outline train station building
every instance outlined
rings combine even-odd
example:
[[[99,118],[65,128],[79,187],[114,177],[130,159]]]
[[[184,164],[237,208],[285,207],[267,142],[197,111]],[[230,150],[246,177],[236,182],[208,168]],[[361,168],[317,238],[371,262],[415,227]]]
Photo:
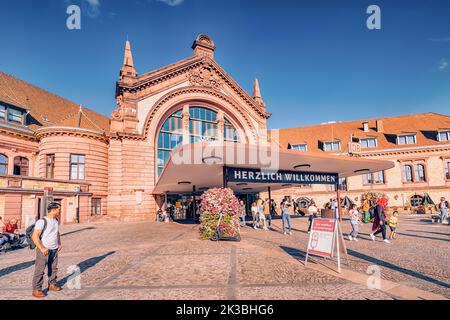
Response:
[[[263,195],[271,185],[276,202],[286,195],[307,201],[313,198],[320,207],[339,190],[357,203],[364,192],[375,191],[388,194],[392,205],[405,207],[418,204],[427,192],[435,202],[442,196],[450,197],[450,117],[433,113],[325,124],[314,126],[275,130],[268,130],[267,122],[277,106],[266,106],[257,79],[253,80],[252,93],[246,92],[215,60],[215,43],[208,35],[198,35],[192,46],[193,52],[188,58],[147,73],[138,73],[133,57],[130,42],[126,42],[122,65],[116,85],[117,108],[107,117],[0,71],[0,216],[7,220],[15,217],[25,226],[42,214],[42,202],[46,190],[52,190],[54,200],[62,202],[62,223],[108,220],[134,221],[155,219],[156,212],[167,201],[182,204],[191,201],[209,188],[222,186],[226,173],[224,167],[255,169],[271,172],[281,171],[337,174],[338,183],[314,183],[308,180],[288,182],[284,180],[256,184],[251,181],[234,181],[227,185],[246,201]],[[185,161],[186,154],[199,155],[194,162]],[[353,144],[362,149],[352,150]],[[319,179],[333,179],[324,175]]]

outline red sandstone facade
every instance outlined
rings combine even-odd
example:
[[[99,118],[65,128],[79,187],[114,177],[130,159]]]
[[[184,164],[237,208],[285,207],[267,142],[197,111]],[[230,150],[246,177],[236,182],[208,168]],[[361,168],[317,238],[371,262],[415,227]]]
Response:
[[[7,220],[14,217],[22,221],[22,227],[28,225],[39,213],[39,204],[44,194],[44,188],[53,187],[54,198],[61,202],[63,209],[62,222],[67,223],[101,220],[136,220],[155,219],[155,214],[164,199],[152,193],[160,171],[164,166],[164,159],[173,147],[172,142],[187,144],[200,139],[225,140],[252,144],[267,143],[267,120],[270,116],[262,99],[258,81],[254,81],[253,94],[246,93],[214,60],[215,43],[207,35],[199,35],[193,45],[193,56],[155,71],[137,74],[128,40],[125,49],[124,60],[116,86],[117,109],[112,112],[112,117],[108,118],[15,78],[0,72],[0,216]],[[421,126],[410,129],[407,118],[393,124],[405,124],[399,129],[388,120],[371,123],[369,128],[346,124],[335,125],[333,136],[329,137],[328,127],[321,126],[280,130],[278,144],[283,148],[289,148],[293,145],[307,144],[308,151],[325,152],[319,145],[338,139],[343,147],[330,153],[349,154],[345,148],[348,135],[353,134],[357,138],[378,137],[378,146],[365,151],[361,156],[392,160],[398,165],[386,173],[383,184],[365,185],[359,181],[362,177],[354,177],[347,181],[348,195],[355,198],[368,189],[391,192],[393,198],[403,193],[408,198],[415,192],[436,191],[432,196],[445,195],[450,198],[448,166],[450,159],[450,142],[434,140],[422,132],[443,132],[450,127],[449,117],[426,113],[420,121]],[[291,188],[274,193],[276,198],[285,195],[314,197],[319,204],[335,194],[330,189]],[[422,161],[426,163],[426,181],[402,182],[401,164],[405,161],[414,163]],[[412,130],[416,133],[416,144],[397,146],[389,140],[392,135],[401,135]],[[212,133],[205,133],[204,127],[212,128]],[[165,135],[172,137],[169,142],[164,140]]]

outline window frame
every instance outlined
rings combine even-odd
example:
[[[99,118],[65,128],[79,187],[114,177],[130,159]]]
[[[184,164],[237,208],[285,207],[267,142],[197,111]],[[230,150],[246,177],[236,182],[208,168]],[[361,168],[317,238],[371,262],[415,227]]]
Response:
[[[85,180],[86,178],[86,170],[85,172],[86,166],[86,155],[84,154],[72,154],[71,152],[69,162],[69,180]],[[73,178],[72,173],[72,166],[73,166],[76,165],[77,167],[77,177],[75,178]],[[83,169],[83,176],[84,177],[80,178],[80,170],[81,166]],[[77,157],[77,162],[73,162],[72,159],[73,155]],[[80,157],[83,157],[84,161],[85,162],[79,162]]]
[[[30,172],[30,161],[27,157],[21,156],[16,156],[15,158],[14,156],[13,169],[13,175],[16,176],[29,176]],[[16,164],[16,160],[20,160],[20,164]],[[18,165],[19,166],[18,168],[19,172],[17,175],[16,171]],[[26,166],[22,163],[25,159],[26,163]],[[26,168],[26,172],[21,171],[25,168]]]
[[[102,198],[91,198],[91,215],[93,216],[97,216],[102,215]]]
[[[450,130],[440,130],[442,131],[438,131],[437,136],[437,140],[440,142],[446,142],[450,141]],[[442,140],[441,138],[441,134],[445,134],[446,135],[446,139]]]
[[[45,163],[45,174],[46,178],[50,179],[54,179],[55,160],[55,154],[46,154]],[[49,168],[51,168],[51,175],[49,175]],[[49,163],[49,159],[52,159],[51,163],[50,161]]]
[[[3,172],[2,174],[0,169],[0,174],[7,175],[8,175],[8,172],[9,158],[6,154],[0,153],[0,157],[1,160],[3,158],[5,162],[3,162],[2,163],[0,159],[0,162],[0,168],[4,168],[4,174]]]
[[[294,150],[303,152],[307,152],[308,151],[308,147],[307,143],[302,143],[304,144],[293,144],[291,145],[291,149]],[[304,147],[304,149],[300,148],[296,148],[300,146]]]
[[[328,152],[340,151],[341,149],[341,142],[340,140],[336,140],[334,141],[329,141],[323,142],[323,151]],[[336,144],[338,145],[338,149],[333,149],[333,146],[330,150],[326,150],[326,145],[331,145],[331,146],[335,145]]]
[[[444,161],[444,177],[446,181],[450,181],[450,160],[446,159],[448,160]]]
[[[366,174],[363,175],[363,184],[364,186],[373,185],[385,185],[386,183],[386,175],[384,170],[380,171]],[[381,173],[382,178],[382,182],[376,182],[380,180],[377,180],[376,178],[376,174],[380,174]],[[365,177],[370,177],[370,181],[368,180],[366,181]]]
[[[378,142],[376,137],[370,137],[366,138],[360,138],[359,141],[360,145],[361,143],[361,148],[367,149],[370,148],[374,148],[378,147]],[[374,146],[369,146],[369,143],[367,143],[367,146],[365,146],[363,145],[363,141],[367,141],[367,142],[371,141],[375,141]]]
[[[417,144],[417,138],[416,134],[400,134],[402,135],[397,135],[397,140],[396,138],[397,145],[410,145]],[[412,143],[408,143],[408,137],[413,137],[413,141]],[[405,141],[404,143],[400,143],[400,139],[403,138],[405,139]]]

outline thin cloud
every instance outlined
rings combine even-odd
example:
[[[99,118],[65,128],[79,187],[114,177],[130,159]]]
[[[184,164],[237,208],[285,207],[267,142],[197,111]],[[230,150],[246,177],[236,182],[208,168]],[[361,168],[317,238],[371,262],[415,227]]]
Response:
[[[174,7],[180,5],[185,1],[183,0],[156,0],[162,2],[172,7]]]
[[[433,38],[429,40],[433,42],[438,42],[445,43],[450,42],[450,37],[444,37],[442,38]]]
[[[82,4],[85,11],[89,18],[95,18],[99,16],[101,12],[100,13],[100,9],[101,5],[100,0],[83,0]]]
[[[447,69],[449,65],[449,64],[444,57],[440,62],[439,69],[441,71],[443,71]]]

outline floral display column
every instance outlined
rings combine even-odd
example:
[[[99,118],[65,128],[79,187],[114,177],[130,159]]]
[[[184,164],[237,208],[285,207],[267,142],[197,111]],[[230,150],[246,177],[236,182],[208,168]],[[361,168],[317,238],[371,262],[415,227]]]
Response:
[[[230,188],[215,188],[207,191],[202,195],[201,208],[202,213],[201,216],[200,234],[202,239],[218,240],[216,231],[219,229],[220,237],[224,240],[240,240],[240,228],[239,221],[240,205],[238,200]]]

